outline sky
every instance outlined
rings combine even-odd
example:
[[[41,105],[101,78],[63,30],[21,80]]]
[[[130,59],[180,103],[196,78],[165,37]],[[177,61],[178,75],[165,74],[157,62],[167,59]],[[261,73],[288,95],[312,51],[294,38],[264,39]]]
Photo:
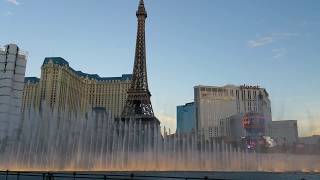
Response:
[[[243,85],[259,85],[265,88],[269,92],[272,105],[273,120],[297,119],[300,137],[320,133],[320,97],[319,93],[320,85],[320,0],[240,0],[144,0],[148,15],[146,26],[147,60],[149,84],[154,110],[158,118],[169,128],[175,129],[176,106],[193,101],[193,87],[197,85],[205,85],[222,86],[228,84]],[[89,73],[95,73],[106,77],[132,73],[134,58],[136,31],[136,18],[135,13],[139,0],[0,0],[0,46],[10,43],[15,43],[22,49],[28,52],[26,76],[40,76],[40,68],[45,57],[62,57],[68,61],[71,67]]]

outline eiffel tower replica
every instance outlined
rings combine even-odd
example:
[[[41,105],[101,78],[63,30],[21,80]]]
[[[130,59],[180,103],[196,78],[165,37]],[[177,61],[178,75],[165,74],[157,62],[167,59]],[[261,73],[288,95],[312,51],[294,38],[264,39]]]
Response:
[[[128,96],[123,110],[121,116],[121,120],[134,120],[141,121],[144,123],[150,123],[159,125],[160,123],[158,119],[154,115],[154,114],[150,98],[151,94],[148,87],[147,72],[146,62],[145,27],[145,21],[147,17],[147,13],[144,5],[144,1],[140,0],[138,9],[136,13],[138,23],[136,45],[135,54],[135,58],[133,70],[133,75],[132,79],[131,86],[128,91]]]

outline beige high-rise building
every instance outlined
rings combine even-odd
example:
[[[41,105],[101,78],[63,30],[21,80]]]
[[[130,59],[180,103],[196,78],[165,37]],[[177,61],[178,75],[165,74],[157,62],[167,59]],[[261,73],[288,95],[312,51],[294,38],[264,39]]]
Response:
[[[36,77],[26,77],[24,81],[24,87],[22,99],[22,109],[23,111],[27,109],[33,107],[34,109],[35,105],[39,106],[39,103],[36,102],[39,102],[39,85],[40,79]],[[38,104],[35,104],[36,103]]]
[[[41,69],[41,77],[38,81],[36,78],[26,78],[23,97],[23,106],[25,111],[33,105],[36,107],[40,107],[40,105],[45,105],[60,111],[67,110],[75,112],[85,112],[89,109],[95,107],[103,107],[109,112],[111,112],[113,116],[118,117],[121,113],[127,97],[127,92],[131,84],[132,74],[125,74],[120,77],[101,77],[96,74],[89,74],[77,71],[70,67],[67,61],[60,57],[50,57],[45,59]]]
[[[196,113],[196,129],[202,132],[207,137],[217,137],[230,136],[230,117],[237,115],[249,113],[258,113],[262,115],[266,126],[272,120],[271,113],[271,105],[269,95],[265,89],[258,86],[247,86],[245,85],[241,86],[229,85],[220,87],[218,86],[195,86],[194,89],[195,111]]]
[[[297,120],[282,120],[278,121],[273,121],[268,124],[267,133],[267,134],[275,140],[276,140],[277,144],[293,144],[298,142],[298,131]]]

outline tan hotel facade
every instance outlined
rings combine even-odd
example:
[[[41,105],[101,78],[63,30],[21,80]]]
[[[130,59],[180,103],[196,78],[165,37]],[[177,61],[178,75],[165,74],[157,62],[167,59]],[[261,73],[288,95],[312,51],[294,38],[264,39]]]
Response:
[[[25,78],[25,82],[22,103],[22,111],[26,111],[32,107],[39,108],[40,106],[47,106],[62,111],[67,109],[74,112],[85,112],[91,108],[96,107],[103,107],[109,112],[111,112],[113,116],[118,117],[121,113],[127,97],[127,92],[130,86],[132,75],[130,74],[125,74],[120,77],[101,77],[96,74],[87,74],[80,71],[76,71],[70,67],[67,61],[60,57],[53,57],[49,58],[45,58],[44,62],[41,68],[41,78],[29,77]]]
[[[195,113],[196,123],[196,128],[203,133],[206,138],[215,137],[220,137],[231,136],[231,130],[230,123],[231,119],[237,116],[241,117],[247,113],[257,113],[261,114],[264,118],[265,126],[272,121],[271,104],[268,93],[265,88],[262,88],[258,86],[245,86],[247,85],[239,86],[232,85],[220,86],[200,86],[194,86]]]

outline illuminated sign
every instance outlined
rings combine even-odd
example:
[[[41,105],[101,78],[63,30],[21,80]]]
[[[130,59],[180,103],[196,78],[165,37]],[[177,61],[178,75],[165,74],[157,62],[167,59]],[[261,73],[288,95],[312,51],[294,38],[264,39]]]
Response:
[[[247,132],[252,133],[258,134],[260,133],[264,133],[265,129],[265,118],[262,114],[256,113],[250,112],[252,113],[246,113],[242,118],[242,126]]]
[[[243,85],[242,86],[241,84],[240,89],[260,89],[260,86],[259,85],[255,86],[249,86],[245,84]]]

